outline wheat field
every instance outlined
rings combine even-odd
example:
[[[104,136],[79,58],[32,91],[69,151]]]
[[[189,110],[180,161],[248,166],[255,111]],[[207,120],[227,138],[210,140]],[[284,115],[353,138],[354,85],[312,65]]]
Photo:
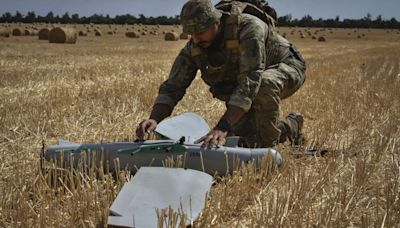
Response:
[[[216,178],[202,215],[193,223],[194,227],[400,227],[400,30],[336,29],[279,28],[279,32],[283,34],[299,48],[307,63],[307,78],[304,85],[296,94],[282,102],[282,117],[293,111],[304,113],[306,148],[327,148],[332,151],[326,157],[292,156],[294,149],[285,144],[278,147],[286,162],[279,169],[266,165],[264,169],[256,170],[253,165],[244,165],[232,175]],[[147,118],[161,82],[166,79],[174,58],[187,41],[165,42],[162,35],[145,35],[136,40],[124,37],[124,29],[119,27],[115,35],[79,37],[76,44],[52,44],[30,36],[0,38],[0,227],[105,227],[107,222],[108,209],[123,185],[132,176],[122,168],[115,173],[98,173],[93,169],[84,170],[79,174],[69,169],[53,169],[45,173],[40,169],[39,154],[43,142],[47,145],[55,144],[59,138],[81,143],[135,140],[135,127],[142,119]],[[184,98],[175,109],[173,115],[189,111],[199,113],[212,127],[226,110],[223,103],[213,99],[200,77],[196,77]],[[318,42],[309,35],[326,37],[327,42]],[[161,30],[168,31],[180,28],[161,26]],[[336,148],[345,151],[339,156],[334,156]],[[104,25],[103,30],[110,28]]]

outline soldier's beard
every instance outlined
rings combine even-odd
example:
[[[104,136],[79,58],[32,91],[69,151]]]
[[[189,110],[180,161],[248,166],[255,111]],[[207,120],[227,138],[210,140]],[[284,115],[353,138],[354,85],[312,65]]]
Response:
[[[204,41],[200,41],[196,43],[199,47],[204,48],[204,49],[210,47],[213,43],[218,35],[219,35],[220,31],[218,26],[217,28],[216,26],[215,31],[212,38],[209,40]]]

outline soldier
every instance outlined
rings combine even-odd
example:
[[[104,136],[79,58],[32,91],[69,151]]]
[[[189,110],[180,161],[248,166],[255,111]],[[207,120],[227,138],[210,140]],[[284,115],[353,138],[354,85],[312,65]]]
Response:
[[[137,138],[142,141],[145,133],[149,133],[155,129],[158,123],[171,114],[177,102],[181,100],[196,74],[197,70],[201,70],[202,78],[209,87],[214,97],[225,102],[227,109],[217,125],[206,135],[197,141],[206,146],[224,145],[227,135],[234,135],[241,136],[241,145],[245,147],[272,147],[288,139],[295,144],[300,143],[303,118],[300,113],[290,113],[284,120],[279,120],[280,101],[290,96],[298,90],[304,82],[306,66],[303,58],[293,45],[274,31],[274,26],[254,15],[239,11],[245,3],[240,2],[228,12],[216,9],[208,0],[190,0],[183,7],[181,13],[181,20],[183,27],[183,31],[191,35],[191,39],[176,57],[168,78],[161,86],[149,119],[142,121],[136,129]]]

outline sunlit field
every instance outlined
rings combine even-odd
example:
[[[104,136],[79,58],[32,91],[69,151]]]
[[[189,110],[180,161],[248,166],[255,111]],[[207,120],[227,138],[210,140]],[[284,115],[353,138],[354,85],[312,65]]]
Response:
[[[305,84],[296,94],[282,102],[282,117],[293,111],[304,113],[305,121],[304,132],[306,139],[304,148],[293,149],[288,145],[280,145],[278,149],[286,160],[282,167],[257,170],[251,165],[244,166],[232,175],[216,178],[203,213],[192,227],[399,227],[400,221],[400,30],[277,28],[283,34],[299,48],[307,63],[307,78]],[[173,59],[188,40],[164,41],[163,31],[181,32],[181,28],[172,26],[110,26],[102,25],[103,36],[94,36],[93,26],[78,26],[77,31],[90,27],[87,37],[79,36],[76,44],[51,44],[47,41],[39,40],[37,36],[0,37],[0,227],[106,227],[109,207],[123,185],[132,176],[121,167],[116,173],[96,173],[95,168],[75,171],[52,168],[44,172],[40,169],[39,152],[44,141],[45,146],[55,144],[60,138],[80,143],[108,142],[134,140],[136,124],[148,117],[160,84],[167,78]],[[190,111],[198,113],[213,127],[226,109],[224,104],[212,98],[207,87],[198,76],[189,88],[185,97],[175,109],[173,115]],[[293,156],[293,152],[300,154],[306,148],[329,149],[328,156]],[[126,38],[125,31],[139,30],[149,32],[137,38]],[[10,25],[10,28],[25,27],[31,25]],[[343,150],[343,154],[336,156],[335,150]],[[317,40],[322,36],[326,38],[325,43]],[[157,31],[158,35],[151,35],[150,31]],[[109,36],[106,31],[117,31]]]

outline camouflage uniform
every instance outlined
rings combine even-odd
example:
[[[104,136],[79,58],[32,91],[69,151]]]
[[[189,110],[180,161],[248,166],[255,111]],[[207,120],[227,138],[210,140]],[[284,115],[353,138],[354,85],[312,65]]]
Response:
[[[168,78],[160,87],[155,103],[166,104],[172,109],[183,97],[187,88],[195,77],[197,70],[201,70],[202,78],[209,87],[214,97],[226,102],[226,105],[236,106],[246,111],[245,116],[233,128],[233,133],[243,137],[243,146],[256,146],[267,147],[274,146],[279,140],[281,131],[290,136],[298,129],[297,122],[289,118],[279,122],[280,100],[289,97],[299,89],[305,80],[305,72],[306,68],[304,60],[295,47],[284,38],[275,32],[273,26],[269,25],[257,17],[245,13],[234,15],[235,16],[223,14],[221,18],[221,29],[211,46],[205,49],[199,47],[190,40],[180,52],[173,65]],[[203,29],[189,26],[183,23],[189,33]],[[196,21],[189,21],[190,25],[197,26],[202,23]],[[209,8],[210,2],[202,0],[192,0],[192,2],[207,2]]]

